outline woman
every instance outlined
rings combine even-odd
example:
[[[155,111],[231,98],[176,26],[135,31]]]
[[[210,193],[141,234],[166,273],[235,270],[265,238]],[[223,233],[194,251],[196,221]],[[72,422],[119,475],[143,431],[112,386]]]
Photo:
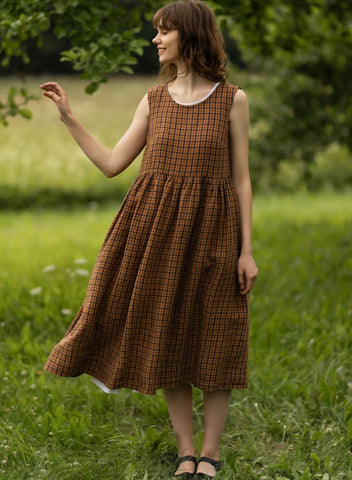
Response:
[[[131,186],[106,236],[91,276],[84,302],[61,342],[51,352],[45,367],[51,373],[63,376],[77,376],[87,372],[105,392],[115,392],[124,386],[149,395],[161,388],[164,392],[178,447],[178,457],[175,474],[177,478],[212,478],[221,467],[219,445],[226,419],[232,389],[247,388],[249,312],[248,296],[258,272],[251,250],[251,220],[252,198],[248,162],[248,107],[246,95],[240,88],[226,83],[226,59],[221,35],[213,12],[203,1],[185,0],[172,3],[157,11],[153,21],[158,33],[152,41],[157,46],[164,82],[149,89],[137,108],[131,126],[112,151],[99,144],[72,114],[64,90],[55,82],[42,84],[43,94],[55,102],[61,119],[87,156],[108,178],[118,175],[145,149],[139,174]],[[204,390],[205,436],[198,463],[192,436],[192,386]]]

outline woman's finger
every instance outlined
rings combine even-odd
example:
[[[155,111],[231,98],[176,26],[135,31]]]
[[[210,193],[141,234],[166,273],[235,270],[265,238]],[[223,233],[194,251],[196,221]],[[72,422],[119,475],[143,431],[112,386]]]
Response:
[[[57,82],[47,82],[41,85],[40,86],[41,89],[47,91],[53,91],[59,95],[65,95],[65,91],[64,90]]]
[[[56,102],[60,100],[60,96],[58,96],[55,92],[51,91],[46,91],[42,92],[43,95],[51,99]]]
[[[238,280],[241,291],[244,288],[245,284],[244,279],[244,275],[243,271],[238,271]]]

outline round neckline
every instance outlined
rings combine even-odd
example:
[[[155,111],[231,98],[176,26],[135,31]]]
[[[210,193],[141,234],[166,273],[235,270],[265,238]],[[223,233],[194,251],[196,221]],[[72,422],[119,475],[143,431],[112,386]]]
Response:
[[[195,102],[186,103],[184,102],[180,102],[174,98],[170,92],[169,87],[170,84],[168,82],[167,87],[167,91],[171,99],[176,103],[180,105],[186,106],[190,106],[199,104],[203,102],[212,95],[212,93],[216,90],[220,83],[221,82],[217,82],[207,94],[201,99]]]

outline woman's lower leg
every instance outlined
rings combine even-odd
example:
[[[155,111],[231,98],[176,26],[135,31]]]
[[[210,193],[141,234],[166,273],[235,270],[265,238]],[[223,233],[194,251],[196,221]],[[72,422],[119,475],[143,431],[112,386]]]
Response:
[[[196,452],[192,435],[192,387],[189,385],[184,385],[180,387],[163,389],[168,409],[171,422],[175,433],[178,449],[178,456],[181,457],[187,455],[195,456]],[[190,461],[183,462],[175,473],[192,472],[194,471],[194,463]]]
[[[204,439],[201,451],[200,456],[205,456],[216,460],[220,460],[220,446],[221,438],[225,425],[228,413],[231,394],[231,390],[219,390],[221,391],[209,392],[204,392]],[[213,476],[214,476],[216,472],[214,467],[204,462],[200,462],[197,471]]]

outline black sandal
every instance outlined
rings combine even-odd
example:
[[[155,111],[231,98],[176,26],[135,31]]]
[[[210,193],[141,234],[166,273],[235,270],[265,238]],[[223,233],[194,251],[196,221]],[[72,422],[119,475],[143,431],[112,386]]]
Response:
[[[195,457],[190,455],[185,455],[187,456],[179,457],[177,458],[176,463],[177,468],[179,467],[181,463],[183,463],[187,461],[193,461],[195,465],[194,473],[186,472],[179,474],[174,474],[174,477],[180,480],[188,480],[193,479],[195,473],[197,468],[197,461]]]
[[[198,464],[202,462],[204,462],[208,463],[214,467],[215,467],[216,471],[216,472],[220,471],[222,467],[222,463],[220,461],[207,457],[201,457],[198,462]],[[195,477],[193,478],[200,479],[213,479],[214,477],[215,476],[211,476],[204,473],[196,473]]]

